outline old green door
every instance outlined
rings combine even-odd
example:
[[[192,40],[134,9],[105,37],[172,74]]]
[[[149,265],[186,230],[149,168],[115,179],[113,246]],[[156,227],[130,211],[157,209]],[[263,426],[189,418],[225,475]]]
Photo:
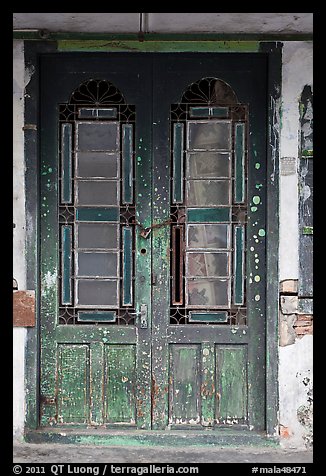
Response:
[[[235,426],[264,430],[265,408],[265,186],[266,63],[263,55],[169,54],[128,54],[76,55],[47,55],[41,58],[40,273],[40,426],[115,427],[154,429]]]

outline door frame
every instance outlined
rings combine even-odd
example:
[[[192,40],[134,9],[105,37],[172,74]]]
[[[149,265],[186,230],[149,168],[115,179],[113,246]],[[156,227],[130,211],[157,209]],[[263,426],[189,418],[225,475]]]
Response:
[[[278,260],[279,226],[279,215],[278,211],[279,199],[279,151],[281,94],[282,42],[251,42],[193,41],[191,51],[196,52],[237,53],[241,52],[264,53],[268,58],[267,87],[268,92],[267,143],[267,162],[266,193],[267,197],[266,222],[266,261],[267,273],[266,286],[268,290],[266,294],[266,416],[266,436],[278,438],[278,307],[279,285]],[[83,42],[68,42],[60,41],[24,41],[25,69],[30,72],[31,78],[25,89],[24,131],[25,177],[25,191],[26,235],[27,289],[36,291],[36,327],[27,329],[25,369],[26,394],[25,435],[38,428],[39,414],[39,347],[40,343],[39,270],[40,233],[39,212],[39,181],[40,177],[39,156],[39,56],[49,53],[90,51],[86,41],[82,49]],[[185,53],[185,46],[168,40],[155,42],[155,52]],[[134,43],[126,41],[122,46],[108,46],[106,52],[118,50],[128,52],[135,52]],[[140,42],[138,51],[154,51],[143,46],[145,42]],[[94,41],[92,51],[103,51],[103,47],[94,50]]]

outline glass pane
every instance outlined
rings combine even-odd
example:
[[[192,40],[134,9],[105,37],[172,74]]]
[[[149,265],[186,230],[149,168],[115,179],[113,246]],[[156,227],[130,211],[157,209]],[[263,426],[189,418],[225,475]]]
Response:
[[[77,155],[77,164],[76,177],[95,177],[114,178],[118,176],[118,162],[119,156],[116,154],[110,154],[103,152],[78,152]]]
[[[193,117],[207,117],[211,116],[216,117],[222,117],[224,118],[228,117],[228,108],[226,107],[190,107],[190,116]]]
[[[231,181],[227,180],[212,181],[210,180],[189,180],[187,183],[187,204],[190,206],[203,206],[226,205],[230,204],[230,195]]]
[[[86,118],[116,118],[117,116],[117,108],[82,108],[80,109],[79,110],[79,117]]]
[[[72,299],[71,286],[71,269],[72,247],[72,227],[68,225],[69,226],[63,226],[61,230],[62,236],[62,279],[61,283],[62,289],[62,304],[71,304]]]
[[[72,199],[72,189],[71,180],[72,176],[71,172],[72,166],[72,124],[68,123],[69,124],[62,124],[61,129],[61,187],[61,199],[62,203],[70,203]]]
[[[107,208],[83,208],[76,208],[76,221],[85,221],[106,222],[117,222],[119,218],[119,210],[117,207]]]
[[[234,188],[235,200],[236,203],[243,203],[244,199],[245,182],[244,178],[245,170],[244,172],[245,158],[245,123],[240,123],[235,125],[235,184]]]
[[[200,208],[202,209],[194,208],[196,209],[190,208],[187,211],[187,216],[188,222],[197,223],[209,222],[214,223],[221,222],[230,221],[230,212],[231,210],[229,206],[224,208]]]
[[[173,203],[183,203],[183,174],[184,176],[183,167],[183,153],[184,145],[183,147],[184,139],[184,125],[181,123],[174,124],[173,141]]]
[[[186,284],[186,288],[187,304],[191,306],[206,307],[225,307],[229,306],[229,280],[225,279],[201,279],[199,280],[187,279]]]
[[[115,312],[113,311],[103,311],[101,312],[78,312],[78,315],[77,320],[83,322],[115,322],[117,317]]]
[[[222,149],[231,150],[231,123],[225,121],[189,122],[188,123],[188,149],[201,149],[205,150],[218,149]]]
[[[117,183],[114,181],[78,181],[76,185],[77,185],[77,203],[80,205],[117,205]]]
[[[132,256],[132,229],[129,227],[123,227],[123,305],[132,305],[132,274],[133,269]]]
[[[244,302],[244,226],[235,226],[234,231],[234,248],[235,246],[233,261],[234,259],[234,294],[233,298],[234,304],[238,305],[242,305]]]
[[[77,124],[77,150],[92,151],[107,151],[111,150],[112,151],[119,150],[119,124],[116,122],[98,122],[86,123],[82,122]]]
[[[225,276],[229,276],[229,253],[187,253],[187,269],[186,273],[188,277],[192,276],[194,277]]]
[[[77,320],[83,322],[115,322],[117,317],[115,312],[111,311],[112,312],[103,311],[101,312],[78,312],[78,315]]]
[[[229,153],[213,152],[198,152],[194,153],[187,154],[188,165],[187,163],[187,177],[192,178],[215,178],[230,177],[231,172],[230,167],[231,162]]]
[[[126,124],[122,126],[122,158],[123,168],[122,172],[123,176],[123,203],[131,204],[133,201],[133,137],[133,126],[130,124]]]
[[[201,312],[189,312],[189,322],[201,322],[224,323],[228,322],[228,313],[226,312]]]
[[[217,225],[189,225],[187,231],[187,244],[188,248],[206,248],[211,249],[228,248],[229,244],[229,225],[219,224]]]
[[[118,242],[118,228],[116,225],[98,224],[78,224],[77,227],[77,247],[80,248],[112,249],[116,249],[119,247]]]
[[[117,294],[118,290],[117,281],[115,280],[102,280],[80,279],[76,281],[77,293],[77,305],[80,307],[109,306],[118,306],[118,299]]]
[[[110,277],[114,277],[118,275],[118,257],[117,253],[107,253],[83,252],[79,252],[77,258],[77,276],[93,276]]]

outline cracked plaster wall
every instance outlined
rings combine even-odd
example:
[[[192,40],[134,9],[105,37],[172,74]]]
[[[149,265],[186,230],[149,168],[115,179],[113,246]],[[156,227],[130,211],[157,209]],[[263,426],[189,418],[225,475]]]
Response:
[[[305,85],[312,85],[313,75],[312,63],[313,59],[312,42],[285,42],[283,50],[282,87],[282,122],[280,148],[281,165],[280,184],[280,247],[279,251],[280,281],[298,279],[298,252],[299,234],[298,211],[298,184],[299,120],[299,103],[302,92]],[[281,440],[283,445],[297,448],[312,445],[312,374],[313,362],[312,358],[313,340],[311,335],[297,337],[293,331],[293,338],[287,341],[285,345],[282,341],[282,326],[286,332],[291,322],[284,322],[284,317],[293,321],[293,315],[288,315],[280,318],[279,379],[279,415]],[[282,157],[290,157],[295,158],[295,173],[288,175],[282,175]]]

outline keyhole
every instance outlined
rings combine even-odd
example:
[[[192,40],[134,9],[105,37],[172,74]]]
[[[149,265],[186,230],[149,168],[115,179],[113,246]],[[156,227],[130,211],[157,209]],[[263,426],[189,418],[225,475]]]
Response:
[[[140,250],[141,254],[144,254],[142,255],[146,254],[146,249],[143,248]]]

